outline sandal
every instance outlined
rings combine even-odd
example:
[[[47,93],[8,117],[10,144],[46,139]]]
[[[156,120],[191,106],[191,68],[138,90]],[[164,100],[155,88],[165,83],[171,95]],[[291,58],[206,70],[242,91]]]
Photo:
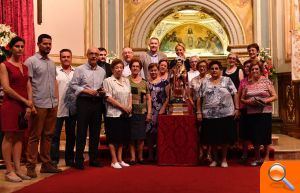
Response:
[[[6,172],[5,175],[5,180],[10,182],[19,183],[17,182],[22,182],[22,179],[18,176],[14,173],[16,172],[10,171],[12,172]]]
[[[28,176],[24,174],[16,172],[16,175],[22,179],[23,180],[31,180],[31,177]]]

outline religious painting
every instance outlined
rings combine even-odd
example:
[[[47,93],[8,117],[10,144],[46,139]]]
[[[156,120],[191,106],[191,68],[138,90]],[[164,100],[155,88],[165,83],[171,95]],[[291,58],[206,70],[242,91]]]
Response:
[[[175,46],[179,43],[183,43],[185,46],[187,55],[224,55],[224,50],[223,45],[219,37],[213,31],[202,25],[196,24],[185,24],[176,27],[165,34],[161,41],[160,50],[172,56],[175,52]]]

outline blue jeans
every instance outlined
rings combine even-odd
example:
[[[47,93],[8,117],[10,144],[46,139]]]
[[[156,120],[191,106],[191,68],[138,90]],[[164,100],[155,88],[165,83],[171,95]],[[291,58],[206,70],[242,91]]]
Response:
[[[75,134],[76,120],[76,116],[72,116],[68,117],[59,117],[57,118],[55,130],[53,138],[52,137],[50,156],[51,156],[51,160],[54,161],[58,163],[59,159],[59,158],[60,137],[63,124],[65,122],[66,143],[65,150],[65,161],[68,165],[68,163],[73,163],[74,161],[74,156],[75,138],[76,140]]]

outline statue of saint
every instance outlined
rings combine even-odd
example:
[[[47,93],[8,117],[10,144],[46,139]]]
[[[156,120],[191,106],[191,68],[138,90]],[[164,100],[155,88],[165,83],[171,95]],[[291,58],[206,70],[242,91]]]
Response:
[[[171,69],[170,81],[171,87],[170,103],[181,103],[185,102],[187,85],[188,85],[187,72],[184,64],[184,60],[178,57],[176,65]]]

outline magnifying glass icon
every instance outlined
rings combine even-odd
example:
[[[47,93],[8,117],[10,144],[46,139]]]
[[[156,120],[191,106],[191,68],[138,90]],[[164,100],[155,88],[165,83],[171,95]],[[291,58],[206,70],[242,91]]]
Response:
[[[269,169],[269,170],[268,174],[271,180],[278,182],[283,181],[291,191],[294,191],[295,189],[293,185],[285,178],[286,176],[286,170],[284,166],[278,163],[274,163]]]

